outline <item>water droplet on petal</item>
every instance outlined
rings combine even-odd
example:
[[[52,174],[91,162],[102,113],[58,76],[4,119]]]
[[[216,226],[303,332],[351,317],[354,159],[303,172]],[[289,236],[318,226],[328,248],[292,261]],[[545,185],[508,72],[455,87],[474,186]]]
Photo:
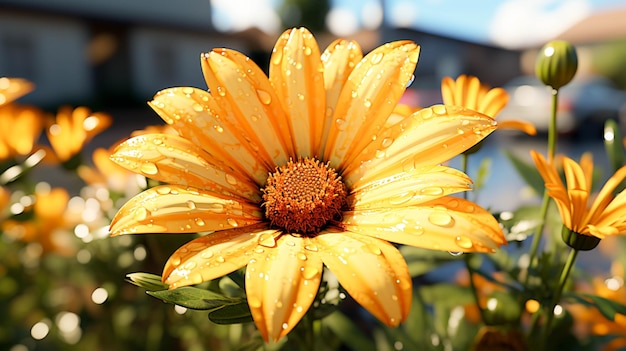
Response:
[[[142,221],[144,220],[148,217],[149,213],[149,212],[146,208],[142,207],[138,207],[134,212],[134,219],[137,221]]]
[[[463,252],[461,252],[449,251],[449,254],[456,257],[457,256],[459,256],[463,254]]]
[[[141,172],[142,172],[149,175],[154,175],[158,173],[158,170],[157,165],[151,162],[144,162],[140,167]]]
[[[237,180],[234,176],[230,174],[226,174],[225,177],[226,182],[232,185],[237,185]]]
[[[373,53],[371,56],[370,60],[372,64],[377,64],[381,62],[384,56],[384,54],[382,53]]]
[[[306,254],[305,254],[301,252],[297,254],[298,259],[303,261],[307,260],[307,258]]]
[[[254,296],[248,296],[248,302],[249,306],[253,308],[257,308],[261,307],[261,300],[257,298]]]
[[[223,256],[219,256],[214,260],[217,260],[215,261],[219,263],[223,263],[225,262],[225,258]]]
[[[304,279],[311,279],[315,277],[319,272],[319,271],[317,268],[308,266],[304,266],[300,268],[301,273]]]
[[[191,270],[195,268],[196,266],[196,262],[194,261],[190,261],[186,263],[183,267],[183,268],[187,270]]]
[[[287,323],[283,323],[282,325],[282,329],[287,329],[289,327]]]
[[[316,246],[312,244],[308,244],[304,246],[305,249],[313,252],[317,252],[318,250],[317,246]]]
[[[204,219],[199,218],[195,218],[195,221],[196,225],[200,226],[204,226],[205,224],[206,223],[202,220]]]
[[[272,100],[271,96],[268,92],[259,89],[259,90],[256,91],[258,97],[261,102],[262,103],[266,105],[270,104]]]
[[[200,257],[204,259],[210,259],[214,254],[212,250],[208,249],[206,249],[200,253]]]
[[[306,46],[304,50],[304,54],[308,56],[311,55],[312,51],[312,49],[310,47]]]
[[[448,213],[441,211],[434,211],[429,215],[428,219],[432,224],[443,227],[450,227],[454,226],[454,220]]]
[[[266,247],[275,247],[276,245],[276,241],[273,235],[269,234],[265,234],[261,235],[259,240],[259,244]]]
[[[424,233],[424,228],[420,225],[418,224],[413,227],[413,231],[412,234],[417,236],[425,234]]]
[[[473,243],[470,238],[469,238],[465,236],[457,236],[455,240],[457,245],[462,248],[465,249],[469,249],[473,247]]]
[[[415,75],[411,75],[411,77],[409,81],[406,86],[406,88],[410,87],[413,83],[415,79]]]
[[[235,219],[231,218],[227,218],[227,222],[230,226],[234,227],[238,227],[239,224],[238,223]]]
[[[426,187],[422,189],[421,188],[421,193],[427,195],[431,195],[435,196],[442,195],[443,193],[443,189],[440,187]]]
[[[187,206],[190,210],[194,210],[196,209],[196,205],[194,201],[190,200],[187,201]]]

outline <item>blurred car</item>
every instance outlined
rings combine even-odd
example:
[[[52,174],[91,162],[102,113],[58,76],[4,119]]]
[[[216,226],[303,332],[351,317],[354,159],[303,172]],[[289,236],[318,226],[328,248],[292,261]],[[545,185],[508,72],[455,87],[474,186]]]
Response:
[[[576,78],[559,90],[559,105],[557,109],[557,131],[561,134],[569,134],[579,137],[602,137],[603,123],[608,119],[620,120],[620,114],[626,113],[626,92],[618,89],[607,78],[590,75]],[[517,119],[528,121],[534,124],[538,132],[546,133],[549,127],[551,110],[551,96],[550,89],[544,85],[534,76],[519,76],[503,86],[511,96],[507,105],[498,116],[498,120]]]

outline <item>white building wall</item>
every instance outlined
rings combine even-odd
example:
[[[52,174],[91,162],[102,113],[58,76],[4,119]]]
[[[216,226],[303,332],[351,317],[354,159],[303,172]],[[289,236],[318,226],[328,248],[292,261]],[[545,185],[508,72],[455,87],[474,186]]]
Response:
[[[13,13],[0,13],[0,61],[0,76],[30,75],[24,78],[32,80],[36,85],[36,90],[19,100],[25,103],[31,103],[40,105],[55,104],[61,101],[71,102],[88,98],[93,94],[91,74],[84,55],[88,39],[87,30],[82,22],[69,19],[44,16],[29,16]],[[19,51],[18,55],[10,50]]]

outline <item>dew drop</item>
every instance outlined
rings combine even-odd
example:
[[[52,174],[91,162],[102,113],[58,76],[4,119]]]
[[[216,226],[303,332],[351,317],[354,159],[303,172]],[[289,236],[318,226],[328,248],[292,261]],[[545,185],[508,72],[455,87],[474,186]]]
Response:
[[[238,223],[235,219],[231,218],[227,218],[227,222],[230,226],[234,227],[238,227],[239,224]]]
[[[370,59],[370,62],[375,65],[381,62],[384,56],[384,54],[382,53],[373,53]]]
[[[353,90],[351,93],[351,97],[353,98],[357,98],[358,96],[358,92]]]
[[[206,249],[200,253],[200,257],[204,259],[210,259],[214,254],[212,250],[208,249]]]
[[[393,144],[394,140],[395,139],[389,138],[384,138],[381,145],[383,148],[387,148]]]
[[[224,88],[220,86],[219,87],[218,85],[217,90],[218,95],[224,97],[226,94],[226,92]]]
[[[237,179],[232,175],[227,173],[225,176],[225,179],[228,184],[233,185],[237,185]]]
[[[196,205],[194,201],[190,200],[187,201],[187,206],[190,210],[194,210],[196,209]]]
[[[196,224],[196,225],[200,226],[204,226],[205,224],[204,220],[200,218],[195,218],[195,220],[194,220]]]
[[[259,89],[259,90],[256,91],[258,97],[261,102],[262,103],[266,105],[270,104],[272,100],[271,96],[268,92]]]
[[[443,227],[450,227],[454,226],[455,221],[454,220],[448,213],[441,211],[437,211],[433,212],[429,215],[428,219],[432,224]]]
[[[315,277],[318,273],[319,271],[317,268],[308,266],[304,266],[300,268],[301,273],[304,279],[311,279]]]
[[[304,54],[308,56],[311,55],[312,51],[312,49],[310,47],[306,46],[304,50]]]
[[[473,247],[473,242],[468,237],[464,236],[457,236],[455,240],[457,245],[462,248],[465,249],[469,249]]]
[[[164,186],[156,188],[156,192],[161,195],[166,195],[171,193],[171,188],[166,186]]]
[[[219,263],[223,263],[225,262],[225,258],[223,256],[219,256],[214,260],[217,260],[215,261]]]
[[[154,175],[158,173],[158,170],[157,165],[151,162],[144,162],[140,167],[141,172],[142,172],[149,175]]]
[[[308,259],[307,258],[306,254],[305,254],[301,252],[297,254],[297,258],[300,260],[304,261]]]
[[[428,187],[421,189],[421,193],[425,195],[431,195],[435,196],[442,195],[443,193],[443,189],[440,187]]]
[[[203,110],[203,106],[199,104],[195,103],[194,105],[193,103],[192,109],[197,112],[202,112]]]
[[[192,261],[187,262],[183,267],[186,270],[191,270],[195,268],[196,266],[196,262]]]
[[[289,327],[287,323],[283,323],[282,325],[282,329],[287,329]]]
[[[259,240],[259,244],[266,247],[275,247],[276,245],[276,241],[273,235],[269,234],[265,234],[261,235]]]
[[[149,213],[149,212],[146,208],[142,207],[138,207],[134,212],[134,219],[137,221],[142,221],[146,219]]]
[[[313,252],[317,252],[318,250],[317,246],[310,244],[304,246],[305,249]]]
[[[375,155],[376,158],[381,159],[385,157],[386,156],[386,152],[383,150],[376,150]]]
[[[449,254],[456,257],[461,255],[464,253],[462,252],[449,251]]]
[[[183,87],[182,90],[183,93],[187,95],[189,95],[193,94],[194,90],[193,88],[189,87]]]
[[[407,83],[406,88],[410,87],[413,83],[415,79],[415,75],[411,75],[411,76],[410,80]]]
[[[367,99],[365,99],[364,104],[365,108],[369,109],[371,106],[372,105],[371,100]]]
[[[254,296],[248,296],[248,302],[249,306],[253,308],[257,308],[261,307],[261,300]]]

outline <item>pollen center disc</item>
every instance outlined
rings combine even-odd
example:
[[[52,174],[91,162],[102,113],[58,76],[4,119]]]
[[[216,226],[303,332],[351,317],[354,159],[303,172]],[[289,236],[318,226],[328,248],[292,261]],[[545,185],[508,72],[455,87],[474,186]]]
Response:
[[[272,226],[281,228],[287,232],[305,234],[315,234],[332,219],[340,217],[341,209],[346,202],[347,191],[345,186],[335,170],[315,159],[303,158],[295,162],[291,161],[279,168],[268,177],[266,185],[262,190],[266,218],[271,222]]]

